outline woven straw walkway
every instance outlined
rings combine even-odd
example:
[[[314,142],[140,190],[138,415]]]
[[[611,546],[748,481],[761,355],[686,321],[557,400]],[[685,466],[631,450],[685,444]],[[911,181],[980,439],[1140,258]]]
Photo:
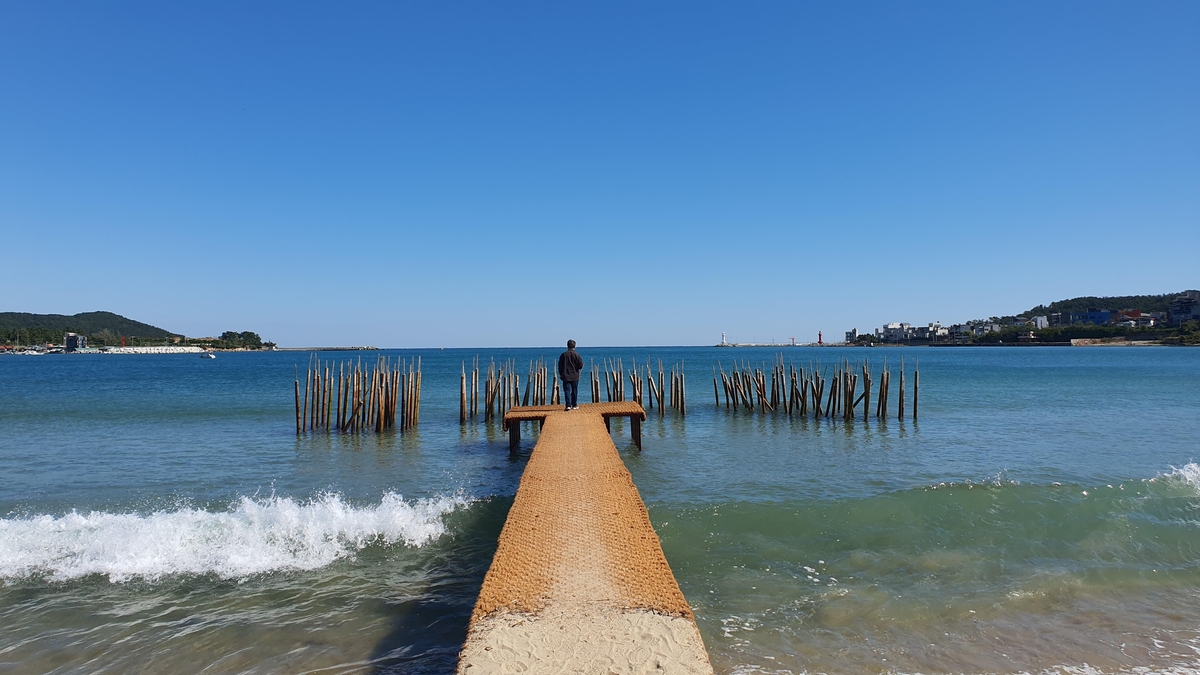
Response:
[[[641,405],[635,402],[607,402],[587,404],[580,407],[579,411],[571,411],[574,415],[585,413],[594,415],[599,414],[602,418],[613,417],[628,417],[636,415],[642,420],[646,419],[645,412]],[[550,413],[565,412],[562,405],[542,405],[540,406],[524,406],[511,408],[503,417],[503,425],[506,429],[510,421],[529,421],[547,418]]]
[[[592,404],[573,411],[544,411],[545,426],[525,470],[476,605],[458,669],[460,673],[661,672],[712,673],[690,609],[667,563],[643,503],[604,425],[604,415],[613,404]]]

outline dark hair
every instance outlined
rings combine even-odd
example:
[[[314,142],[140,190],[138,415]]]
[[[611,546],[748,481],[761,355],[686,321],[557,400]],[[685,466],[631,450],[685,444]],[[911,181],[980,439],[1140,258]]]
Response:
[[[573,340],[569,340],[568,339],[567,344],[568,349],[574,349],[576,346],[576,342]]]

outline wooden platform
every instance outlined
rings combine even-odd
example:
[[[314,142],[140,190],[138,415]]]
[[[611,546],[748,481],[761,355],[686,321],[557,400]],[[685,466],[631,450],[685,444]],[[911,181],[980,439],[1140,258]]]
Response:
[[[520,441],[520,422],[537,421],[544,424],[548,415],[557,413],[570,414],[599,414],[603,419],[607,430],[611,429],[610,422],[611,417],[628,417],[631,421],[631,434],[637,449],[642,450],[641,423],[647,417],[641,404],[633,402],[608,402],[581,405],[578,410],[566,411],[562,405],[530,406],[513,407],[504,415],[502,428],[509,432],[510,452],[518,449]]]
[[[458,667],[459,674],[496,673],[638,673],[655,672],[711,675],[712,669],[690,609],[665,558],[643,502],[603,423],[607,416],[628,416],[640,422],[645,413],[636,403],[584,405],[578,410],[516,408],[505,418],[517,429],[522,421],[544,421],[544,427],[526,467],[478,598]]]

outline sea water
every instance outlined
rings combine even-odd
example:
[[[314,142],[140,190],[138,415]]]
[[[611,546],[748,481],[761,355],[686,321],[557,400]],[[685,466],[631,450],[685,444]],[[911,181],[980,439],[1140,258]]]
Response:
[[[622,420],[613,420],[613,438],[635,479],[678,581],[693,608],[715,669],[723,673],[1021,673],[1200,672],[1200,350],[1181,348],[1019,348],[580,349],[586,361],[621,358],[626,366],[687,364],[688,416],[650,409],[638,453]],[[294,434],[293,379],[313,355],[306,353],[223,353],[212,360],[185,355],[0,357],[0,671],[18,673],[197,672],[451,673],[472,607],[537,432],[530,429],[515,456],[495,423],[458,423],[458,386],[463,361],[515,361],[523,379],[532,358],[555,359],[560,349],[385,351],[389,359],[421,359],[424,388],[420,426],[404,434]],[[712,367],[769,362],[781,356],[798,367],[868,359],[876,373],[886,360],[892,372],[892,418],[844,421],[727,409],[713,401]],[[901,358],[910,381],[918,358],[921,372],[920,419],[894,418]],[[377,353],[325,353],[319,358],[373,362]]]

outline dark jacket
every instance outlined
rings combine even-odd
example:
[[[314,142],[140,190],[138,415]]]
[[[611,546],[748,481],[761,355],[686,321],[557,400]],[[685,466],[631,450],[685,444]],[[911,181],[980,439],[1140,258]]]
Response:
[[[573,350],[569,349],[561,354],[558,361],[558,369],[559,375],[564,382],[578,382],[580,378],[580,374],[584,366],[582,358]]]

